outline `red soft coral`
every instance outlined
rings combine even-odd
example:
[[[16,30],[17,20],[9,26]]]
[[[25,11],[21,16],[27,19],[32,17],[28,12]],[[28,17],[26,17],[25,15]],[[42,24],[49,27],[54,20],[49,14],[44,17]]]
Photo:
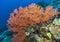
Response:
[[[13,13],[10,14],[10,19],[9,17],[8,23],[9,29],[13,31],[14,32],[19,32],[17,34],[13,36],[13,40],[11,41],[16,42],[23,42],[26,36],[25,34],[25,30],[29,27],[33,25],[40,24],[44,24],[45,22],[49,22],[51,18],[52,19],[56,14],[57,16],[59,12],[53,10],[52,7],[53,6],[47,6],[45,10],[41,7],[36,5],[37,4],[33,4],[29,5],[30,6],[23,8],[21,7],[17,10],[16,8]],[[23,33],[23,34],[22,35],[22,33]],[[21,34],[21,35],[20,36],[20,34]]]

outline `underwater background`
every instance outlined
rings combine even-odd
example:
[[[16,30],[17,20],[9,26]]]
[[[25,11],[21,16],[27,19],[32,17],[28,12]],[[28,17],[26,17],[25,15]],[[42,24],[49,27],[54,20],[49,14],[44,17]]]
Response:
[[[12,13],[14,11],[14,9],[17,9],[22,6],[23,8],[33,3],[37,4],[37,5],[42,6],[43,8],[46,8],[47,6],[49,6],[49,5],[53,6],[54,8],[52,9],[56,10],[60,12],[60,0],[0,0],[0,42],[11,42],[12,34],[14,33],[12,31],[8,30],[7,20],[9,19],[10,13]],[[58,15],[60,17],[60,14]],[[58,39],[58,42],[60,42]],[[7,35],[9,35],[7,36]],[[59,24],[59,23],[58,24]],[[8,38],[9,38],[9,39]],[[8,39],[8,40],[7,39]],[[5,41],[6,40],[6,41]],[[35,41],[34,42],[35,42]]]

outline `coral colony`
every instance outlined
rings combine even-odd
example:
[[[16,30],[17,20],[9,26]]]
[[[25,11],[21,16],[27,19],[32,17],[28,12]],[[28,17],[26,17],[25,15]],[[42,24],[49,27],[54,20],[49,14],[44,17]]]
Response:
[[[50,27],[52,23],[52,21],[54,18],[55,17],[60,13],[57,11],[53,10],[53,6],[47,6],[44,10],[44,8],[33,3],[32,4],[24,8],[22,7],[19,8],[14,10],[15,11],[10,14],[10,18],[8,20],[8,26],[9,30],[13,31],[13,33],[14,31],[13,36],[11,40],[13,42],[56,42],[55,39],[55,37],[51,31],[50,33],[52,26],[49,30],[49,25]],[[47,26],[48,28],[46,28]],[[53,23],[53,25],[54,25],[54,24]]]

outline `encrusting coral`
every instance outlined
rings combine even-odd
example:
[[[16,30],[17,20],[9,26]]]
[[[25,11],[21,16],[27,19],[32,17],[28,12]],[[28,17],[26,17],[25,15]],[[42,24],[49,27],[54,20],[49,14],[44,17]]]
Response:
[[[50,22],[50,21],[54,16],[58,15],[59,12],[52,9],[54,8],[51,6],[47,6],[45,10],[44,11],[44,7],[43,9],[42,7],[35,4],[32,4],[24,8],[20,7],[19,9],[15,9],[13,13],[10,14],[10,17],[8,21],[8,26],[11,31],[12,29],[12,31],[17,33],[18,34],[14,34],[12,40],[14,42],[26,42],[23,40],[27,38],[26,37],[25,30],[31,26],[38,24],[39,24],[40,27],[40,23],[42,26],[43,24],[46,25],[43,23],[49,22]]]

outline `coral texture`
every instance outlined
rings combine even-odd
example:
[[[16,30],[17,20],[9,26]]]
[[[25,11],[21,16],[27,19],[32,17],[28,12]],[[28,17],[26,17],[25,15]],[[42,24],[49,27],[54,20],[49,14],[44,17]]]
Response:
[[[17,10],[16,8],[13,13],[10,14],[10,19],[9,17],[8,23],[9,29],[13,31],[13,32],[17,32],[17,34],[13,35],[13,40],[11,41],[16,42],[23,42],[26,36],[25,34],[25,30],[29,27],[36,24],[43,24],[50,21],[50,18],[51,20],[54,16],[58,15],[59,12],[58,12],[52,9],[54,8],[51,6],[47,6],[45,10],[43,10],[45,9],[40,6],[35,5],[37,4],[32,4],[24,8],[21,7]]]
[[[51,23],[49,28],[51,32],[54,36],[56,39],[60,39],[60,18],[55,18],[52,24]],[[54,25],[53,26],[53,24],[54,24]]]

